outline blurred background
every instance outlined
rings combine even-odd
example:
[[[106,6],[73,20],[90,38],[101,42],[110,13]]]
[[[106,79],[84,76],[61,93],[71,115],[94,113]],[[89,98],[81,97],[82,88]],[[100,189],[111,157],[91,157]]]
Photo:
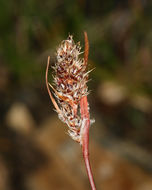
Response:
[[[89,69],[95,68],[90,74],[91,81],[88,83],[90,91],[89,100],[91,117],[96,120],[90,130],[90,157],[97,188],[103,190],[152,190],[152,67],[152,2],[147,0],[108,0],[104,1],[98,0],[79,0],[75,1],[67,0],[29,0],[23,1],[15,0],[9,1],[1,0],[0,5],[0,190],[86,190],[90,188],[83,161],[80,146],[67,135],[66,127],[58,118],[47,92],[45,84],[45,74],[47,55],[51,55],[51,64],[54,63],[56,49],[61,41],[67,38],[68,34],[73,34],[75,42],[80,41],[84,50],[84,43],[83,30],[87,31],[90,45],[89,61],[88,65]],[[49,81],[52,82],[51,67],[49,73]]]

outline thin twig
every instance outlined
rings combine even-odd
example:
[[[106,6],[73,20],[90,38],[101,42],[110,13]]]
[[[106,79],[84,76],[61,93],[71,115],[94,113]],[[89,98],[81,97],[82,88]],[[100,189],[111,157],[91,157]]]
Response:
[[[80,109],[82,121],[83,119],[85,123],[84,126],[82,140],[82,148],[83,156],[87,172],[90,183],[92,190],[96,190],[95,184],[94,181],[90,164],[89,155],[89,135],[90,121],[90,117],[88,109],[88,105],[87,96],[83,96],[80,101]],[[88,33],[84,32],[85,40],[85,51],[84,56],[85,64],[87,64],[89,51],[89,44],[87,34]]]

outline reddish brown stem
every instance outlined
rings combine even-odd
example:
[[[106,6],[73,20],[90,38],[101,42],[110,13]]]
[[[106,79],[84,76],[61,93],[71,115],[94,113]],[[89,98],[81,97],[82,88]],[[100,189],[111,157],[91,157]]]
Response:
[[[86,32],[84,32],[85,48],[84,55],[85,64],[87,64],[88,60],[89,50],[89,44],[88,37]]]
[[[88,108],[87,96],[83,96],[80,102],[81,117],[83,121],[84,119],[85,123],[83,131],[82,142],[82,148],[83,156],[87,172],[90,183],[92,190],[96,190],[96,189],[93,177],[91,168],[90,164],[89,155],[89,134],[90,122],[90,118]]]

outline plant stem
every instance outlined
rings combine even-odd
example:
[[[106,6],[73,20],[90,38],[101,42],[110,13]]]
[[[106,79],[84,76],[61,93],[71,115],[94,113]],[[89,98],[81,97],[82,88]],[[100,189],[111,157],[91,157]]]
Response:
[[[80,104],[81,116],[82,120],[86,121],[85,122],[84,129],[83,128],[82,144],[82,148],[83,156],[87,172],[90,183],[92,190],[96,190],[96,189],[93,177],[91,168],[90,164],[89,155],[89,134],[90,122],[90,118],[88,108],[87,96],[85,96],[81,98]]]

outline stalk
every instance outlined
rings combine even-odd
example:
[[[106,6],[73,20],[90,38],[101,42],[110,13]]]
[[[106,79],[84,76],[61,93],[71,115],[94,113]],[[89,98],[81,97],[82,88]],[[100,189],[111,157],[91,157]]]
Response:
[[[89,134],[90,122],[90,118],[88,110],[88,107],[87,96],[85,96],[81,99],[80,104],[81,118],[85,120],[84,129],[83,128],[82,144],[82,151],[84,160],[87,173],[89,180],[92,190],[96,190],[95,184],[94,181],[92,172],[90,164],[89,153]]]

